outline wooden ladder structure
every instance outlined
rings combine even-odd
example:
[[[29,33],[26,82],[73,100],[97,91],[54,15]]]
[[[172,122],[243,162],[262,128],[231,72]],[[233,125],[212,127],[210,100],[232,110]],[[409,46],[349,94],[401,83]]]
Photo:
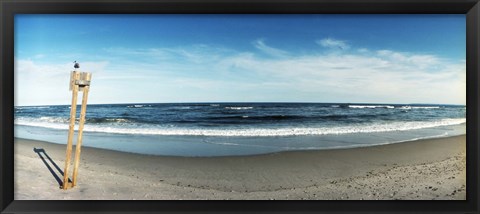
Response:
[[[68,137],[66,153],[65,165],[63,183],[61,187],[65,190],[72,187],[76,186],[77,182],[78,169],[79,165],[82,141],[83,130],[84,126],[86,113],[87,101],[91,78],[91,73],[86,72],[72,71],[70,81],[70,91],[72,91],[72,100],[70,116],[70,121]],[[74,130],[76,119],[76,115],[77,99],[79,91],[83,92],[82,102],[80,115],[78,132],[77,141],[75,149],[74,166],[73,171],[72,182],[69,181],[69,171],[72,152],[72,142],[74,135]]]

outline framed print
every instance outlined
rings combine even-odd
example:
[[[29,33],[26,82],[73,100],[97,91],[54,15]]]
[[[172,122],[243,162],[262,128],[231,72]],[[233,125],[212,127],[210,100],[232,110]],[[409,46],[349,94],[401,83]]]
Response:
[[[478,213],[478,188],[479,6],[477,1],[279,1],[160,1],[2,1],[0,11],[2,15],[1,106],[1,210],[6,213],[39,212],[296,212],[388,212],[431,212]]]

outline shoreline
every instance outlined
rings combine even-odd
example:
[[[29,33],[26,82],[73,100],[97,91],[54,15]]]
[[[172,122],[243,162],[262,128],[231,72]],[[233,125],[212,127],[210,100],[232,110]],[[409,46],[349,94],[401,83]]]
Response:
[[[402,131],[396,132],[336,134],[330,135],[316,135],[253,137],[237,136],[233,137],[223,136],[158,135],[144,135],[114,134],[91,132],[84,132],[84,141],[83,146],[138,154],[142,154],[177,157],[205,157],[240,156],[257,155],[281,152],[300,151],[334,150],[339,149],[351,149],[401,143],[418,140],[429,139],[433,139],[465,135],[465,124],[444,126],[448,129],[448,133],[443,129],[420,129],[406,132]],[[61,130],[38,127],[34,127],[19,125],[15,125],[16,138],[28,140],[35,140],[64,145],[66,145],[66,130]]]
[[[65,191],[60,189],[54,173],[61,177],[60,171],[63,171],[66,145],[39,141],[15,138],[15,163],[15,200],[34,199],[68,199],[72,200],[93,199],[140,199],[144,200],[213,199],[360,199],[455,199],[464,200],[466,196],[465,147],[465,135],[452,137],[438,138],[364,147],[321,150],[288,151],[265,154],[241,156],[189,157],[146,155],[87,147],[82,147],[82,152],[77,187]],[[34,148],[43,149],[57,166],[50,162],[43,162],[39,153],[34,152]],[[37,182],[31,182],[32,176]]]
[[[342,150],[352,150],[365,148],[386,146],[398,144],[409,143],[420,141],[431,140],[435,140],[447,138],[454,138],[459,137],[466,136],[466,134],[459,134],[461,135],[445,136],[435,136],[431,137],[408,140],[404,140],[400,141],[390,142],[375,144],[370,144],[350,146],[340,147],[327,148],[305,149],[288,150],[254,154],[227,155],[200,156],[176,155],[149,154],[147,154],[136,152],[129,152],[125,151],[106,148],[102,148],[86,145],[82,145],[82,149],[87,148],[97,150],[103,150],[109,152],[115,152],[135,155],[156,156],[160,157],[183,158],[221,158],[238,157],[242,157],[246,158],[248,157],[269,155],[286,153],[305,152],[333,151]],[[66,148],[66,144],[51,142],[43,140],[39,140],[20,137],[14,137],[14,141],[23,141],[38,142],[44,144],[51,144],[63,146]],[[72,151],[76,150],[75,149],[75,144],[73,144]]]

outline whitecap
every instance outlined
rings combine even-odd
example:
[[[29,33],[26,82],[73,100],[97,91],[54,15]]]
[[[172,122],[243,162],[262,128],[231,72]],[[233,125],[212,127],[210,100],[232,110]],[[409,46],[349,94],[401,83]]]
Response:
[[[379,108],[385,108],[392,109],[396,107],[389,105],[349,105],[349,108],[362,108],[360,109],[367,108],[372,108],[370,109]]]
[[[333,135],[357,133],[369,133],[382,132],[403,131],[452,125],[458,125],[466,122],[466,118],[451,118],[432,121],[407,121],[409,122],[400,121],[388,123],[375,123],[367,125],[353,125],[333,127],[321,127],[317,128],[309,127],[270,128],[250,128],[222,129],[218,128],[210,129],[193,128],[193,129],[173,127],[147,126],[143,127],[133,126],[116,126],[111,124],[107,125],[89,124],[85,124],[84,132],[98,132],[120,134],[158,135],[187,136],[257,136],[261,137],[276,136],[290,136],[313,135]],[[18,125],[36,126],[57,129],[68,129],[68,125],[64,123],[59,123],[43,121],[37,121],[21,119],[15,119],[14,123]]]
[[[227,107],[229,106],[225,107],[226,109],[239,110],[253,109],[253,107]]]

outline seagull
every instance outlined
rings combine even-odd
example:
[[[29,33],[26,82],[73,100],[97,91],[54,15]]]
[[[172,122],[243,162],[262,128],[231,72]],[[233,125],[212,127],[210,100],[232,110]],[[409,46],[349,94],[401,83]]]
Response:
[[[76,62],[78,61],[74,61],[75,65],[74,63],[74,68],[77,69],[81,66],[78,65],[80,64]]]

